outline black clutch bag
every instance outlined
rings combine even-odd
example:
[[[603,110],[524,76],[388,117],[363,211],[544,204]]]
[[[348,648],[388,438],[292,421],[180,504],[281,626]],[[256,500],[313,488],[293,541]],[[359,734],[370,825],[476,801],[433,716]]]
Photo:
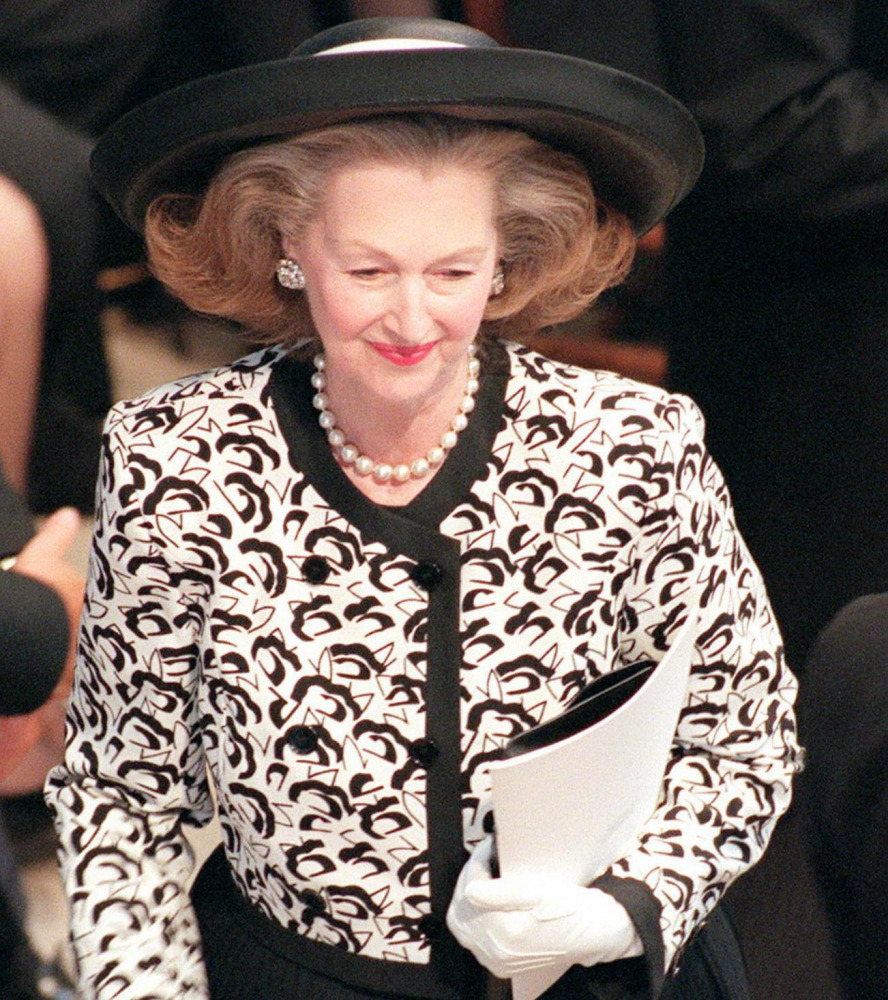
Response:
[[[608,716],[628,701],[641,687],[657,665],[649,661],[638,661],[605,674],[586,685],[557,717],[521,733],[508,742],[503,751],[504,758],[510,758],[551,745],[585,730]]]

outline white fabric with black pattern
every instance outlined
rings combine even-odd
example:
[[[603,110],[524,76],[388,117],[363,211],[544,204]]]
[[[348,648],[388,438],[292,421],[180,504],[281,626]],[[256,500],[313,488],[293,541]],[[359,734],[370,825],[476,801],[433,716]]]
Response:
[[[642,922],[649,959],[667,969],[733,878],[758,859],[788,798],[797,755],[791,707],[795,692],[762,582],[735,528],[726,487],[702,444],[702,420],[692,402],[617,376],[562,366],[520,347],[494,345],[485,361],[477,406],[453,453],[424,491],[404,509],[380,508],[355,489],[332,458],[310,403],[309,369],[273,348],[211,373],[187,378],[115,407],[107,422],[101,492],[65,764],[50,775],[49,798],[57,817],[85,997],[205,997],[199,937],[185,886],[193,862],[181,825],[209,822],[215,785],[229,866],[239,890],[260,912],[330,958],[335,974],[431,995],[454,946],[442,922],[465,850],[484,836],[488,763],[512,735],[556,714],[588,679],[635,659],[661,659],[696,593],[703,596],[696,660],[659,806],[632,850],[603,879]]]

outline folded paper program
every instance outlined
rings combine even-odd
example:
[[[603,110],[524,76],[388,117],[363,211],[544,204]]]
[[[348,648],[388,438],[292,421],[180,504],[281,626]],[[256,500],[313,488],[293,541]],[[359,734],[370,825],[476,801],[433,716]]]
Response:
[[[662,660],[655,664],[635,664],[594,681],[564,714],[514,739],[503,760],[490,765],[499,868],[502,874],[545,874],[576,885],[586,885],[630,849],[643,825],[655,809],[686,689],[693,653],[697,616],[691,614]],[[567,970],[558,966],[522,974],[512,979],[514,1000],[534,1000]],[[559,822],[550,821],[555,810]]]

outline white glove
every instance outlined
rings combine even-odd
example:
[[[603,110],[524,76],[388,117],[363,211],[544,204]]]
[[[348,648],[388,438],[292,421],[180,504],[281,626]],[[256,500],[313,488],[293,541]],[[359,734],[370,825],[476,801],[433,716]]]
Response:
[[[521,876],[492,877],[490,869],[492,839],[488,838],[476,847],[460,874],[447,916],[448,927],[460,944],[472,952],[477,960],[497,977],[505,979],[553,964],[568,966],[579,963],[587,966],[642,955],[643,946],[626,910],[615,898],[600,890],[578,886],[549,877]]]

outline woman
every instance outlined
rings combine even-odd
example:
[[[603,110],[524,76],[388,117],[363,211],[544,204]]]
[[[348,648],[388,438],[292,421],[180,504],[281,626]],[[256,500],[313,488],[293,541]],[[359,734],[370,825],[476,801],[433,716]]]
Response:
[[[306,44],[293,58],[194,83],[131,114],[97,148],[96,177],[118,211],[145,231],[156,273],[194,309],[238,320],[269,344],[233,366],[184,380],[117,407],[108,421],[100,505],[66,762],[51,779],[85,996],[206,997],[232,996],[476,998],[484,989],[478,960],[501,978],[556,961],[578,962],[551,996],[657,996],[699,926],[732,880],[758,858],[787,799],[796,756],[791,707],[794,691],[762,584],[735,530],[725,487],[704,450],[693,404],[610,374],[565,368],[497,337],[572,317],[629,268],[634,240],[684,194],[700,167],[699,137],[689,117],[662,93],[603,67],[551,55],[499,49],[482,34],[446,22],[398,19],[349,23]],[[558,713],[586,681],[633,659],[659,660],[688,615],[699,614],[696,662],[659,805],[633,849],[564,905],[564,888],[499,879],[491,898],[488,765],[510,736]],[[211,819],[214,785],[225,842],[187,895],[192,858],[181,827]]]

